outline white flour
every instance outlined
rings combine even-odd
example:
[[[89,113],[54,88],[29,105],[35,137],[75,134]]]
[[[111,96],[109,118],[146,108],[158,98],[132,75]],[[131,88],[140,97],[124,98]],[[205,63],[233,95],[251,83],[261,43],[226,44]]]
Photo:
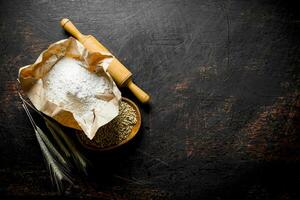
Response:
[[[53,67],[43,79],[43,85],[45,89],[47,98],[48,100],[57,105],[64,107],[75,114],[74,117],[78,119],[81,118],[80,122],[81,121],[89,123],[83,119],[92,119],[94,115],[94,109],[101,110],[105,107],[106,109],[110,107],[105,99],[109,100],[112,95],[112,85],[106,77],[100,76],[90,72],[83,66],[81,62],[71,58],[64,58],[59,61]],[[116,113],[113,110],[112,113]]]
[[[101,95],[111,93],[111,89],[108,80],[104,77],[98,76],[94,73],[89,72],[84,66],[82,66],[81,62],[71,58],[64,58],[59,61],[54,66],[43,79],[44,81],[44,87],[47,87],[47,97],[53,102],[59,104],[66,104],[70,103],[70,98],[79,100],[84,102],[90,100],[88,99],[97,95]]]

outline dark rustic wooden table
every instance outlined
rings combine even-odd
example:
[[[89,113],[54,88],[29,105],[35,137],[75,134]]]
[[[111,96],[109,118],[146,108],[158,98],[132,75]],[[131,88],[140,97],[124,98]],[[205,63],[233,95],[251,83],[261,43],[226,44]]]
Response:
[[[50,0],[30,1],[0,0],[0,7],[0,120],[0,200],[5,196],[20,198],[25,196],[39,199],[64,198],[73,199],[77,198],[126,199],[300,199],[300,170],[299,101],[300,23],[299,11],[293,1],[259,0],[245,1],[237,0],[161,1],[157,0],[149,1],[54,1]],[[98,154],[85,151],[97,169],[89,179],[79,178],[73,188],[67,191],[64,196],[59,196],[51,185],[51,181],[31,126],[22,108],[16,90],[16,80],[18,69],[22,66],[33,63],[40,53],[51,43],[69,37],[58,24],[62,17],[69,17],[82,32],[92,34],[101,41],[132,70],[136,82],[153,96],[150,106],[140,106],[142,111],[143,125],[138,137],[129,145],[114,152]],[[136,101],[127,91],[123,93]]]

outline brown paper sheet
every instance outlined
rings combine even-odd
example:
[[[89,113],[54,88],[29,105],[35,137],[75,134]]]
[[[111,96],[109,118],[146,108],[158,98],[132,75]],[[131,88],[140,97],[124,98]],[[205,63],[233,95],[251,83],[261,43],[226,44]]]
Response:
[[[61,124],[72,128],[81,129],[91,140],[97,132],[98,128],[106,124],[118,115],[119,107],[119,103],[121,99],[121,93],[112,79],[106,71],[112,59],[112,55],[108,54],[94,53],[90,53],[75,39],[71,37],[68,39],[62,40],[50,45],[48,49],[42,52],[34,64],[22,67],[19,71],[19,78],[22,88],[36,108],[45,114],[53,118]]]

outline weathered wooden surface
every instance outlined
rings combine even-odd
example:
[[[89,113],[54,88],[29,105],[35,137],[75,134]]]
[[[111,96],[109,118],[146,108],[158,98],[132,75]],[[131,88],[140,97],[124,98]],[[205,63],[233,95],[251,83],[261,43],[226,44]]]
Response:
[[[70,17],[82,32],[92,34],[100,40],[133,71],[136,82],[152,95],[152,104],[148,107],[142,107],[143,127],[138,137],[130,146],[108,154],[88,154],[99,171],[91,180],[81,181],[62,198],[145,199],[248,199],[299,199],[300,172],[299,101],[300,21],[296,5],[291,2],[266,0],[240,1],[202,0],[196,1],[108,1],[19,1],[1,0],[0,5],[0,76],[0,197],[7,196],[21,197],[30,196],[38,199],[59,197],[51,185],[48,172],[42,160],[42,156],[31,127],[21,107],[16,91],[16,80],[18,68],[34,62],[38,55],[51,43],[67,37],[59,25],[59,20],[63,17]]]

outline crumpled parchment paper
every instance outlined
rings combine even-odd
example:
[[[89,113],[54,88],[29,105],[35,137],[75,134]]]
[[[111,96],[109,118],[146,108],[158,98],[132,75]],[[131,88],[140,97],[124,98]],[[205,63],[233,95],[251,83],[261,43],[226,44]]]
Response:
[[[119,109],[119,103],[121,99],[121,93],[112,79],[106,71],[112,59],[112,55],[108,54],[94,53],[89,53],[80,42],[71,37],[70,38],[53,43],[48,49],[42,52],[34,64],[22,67],[19,71],[19,79],[23,90],[36,108],[65,126],[81,130],[91,139],[94,137],[99,127],[105,125],[118,115]]]

